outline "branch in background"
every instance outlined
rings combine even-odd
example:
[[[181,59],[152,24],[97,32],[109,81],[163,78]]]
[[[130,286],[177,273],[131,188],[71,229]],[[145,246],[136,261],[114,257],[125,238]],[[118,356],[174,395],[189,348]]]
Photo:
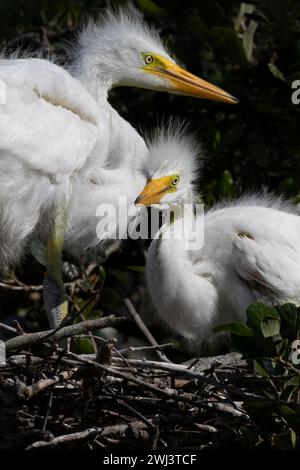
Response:
[[[0,321],[0,328],[11,333],[18,334],[17,329],[10,326],[2,323]]]

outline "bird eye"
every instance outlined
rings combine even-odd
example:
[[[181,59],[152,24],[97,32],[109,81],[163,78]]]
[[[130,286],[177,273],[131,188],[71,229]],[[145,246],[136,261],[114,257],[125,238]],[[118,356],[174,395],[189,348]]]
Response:
[[[146,64],[149,65],[153,63],[153,59],[154,60],[152,55],[146,55],[144,59]]]
[[[175,176],[172,180],[172,186],[176,186],[179,182],[180,179],[179,176]]]

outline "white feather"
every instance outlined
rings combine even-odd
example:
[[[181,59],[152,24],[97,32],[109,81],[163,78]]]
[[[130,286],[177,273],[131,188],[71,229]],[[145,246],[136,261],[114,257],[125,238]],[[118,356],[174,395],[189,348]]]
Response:
[[[168,327],[192,343],[193,347],[205,344],[215,345],[223,340],[222,336],[213,334],[212,330],[216,325],[237,320],[245,321],[247,307],[257,299],[273,305],[289,301],[300,303],[300,225],[299,208],[283,198],[270,195],[261,195],[249,194],[234,202],[223,202],[208,210],[204,216],[200,215],[197,220],[198,226],[204,230],[204,245],[195,250],[186,248],[187,231],[179,240],[171,237],[172,224],[163,228],[164,234],[169,233],[170,239],[159,238],[152,241],[147,256],[146,276],[150,294],[159,314]],[[174,174],[180,167],[181,186],[171,199],[162,201],[173,205],[193,202],[190,188],[193,183],[194,170],[197,163],[197,157],[189,140],[182,140],[176,129],[174,136],[168,131],[165,141],[163,135],[151,145],[149,159],[151,172],[150,176]],[[184,206],[183,212],[187,226],[192,216],[189,206]],[[182,223],[182,219],[176,219],[174,225]],[[172,154],[174,161],[172,166]]]

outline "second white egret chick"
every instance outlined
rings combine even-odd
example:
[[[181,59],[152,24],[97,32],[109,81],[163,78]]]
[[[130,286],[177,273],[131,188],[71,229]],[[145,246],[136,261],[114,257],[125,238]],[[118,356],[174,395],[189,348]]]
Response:
[[[194,183],[199,162],[197,146],[191,136],[186,135],[184,129],[177,126],[173,132],[170,125],[166,132],[160,132],[149,146],[149,156],[147,165],[148,181],[143,191],[137,199],[136,204],[148,205],[162,203],[175,210],[178,204],[183,207],[182,212],[174,211],[175,217],[163,226],[159,236],[151,242],[147,257],[146,274],[149,291],[157,312],[170,329],[178,333],[196,346],[206,344],[213,346],[222,341],[223,336],[213,333],[213,328],[217,325],[237,320],[245,321],[247,306],[258,299],[270,304],[275,304],[291,301],[296,303],[300,301],[300,218],[292,204],[286,203],[279,198],[263,196],[245,196],[236,202],[219,205],[197,216],[197,229],[204,225],[204,243],[196,249],[189,249],[184,236],[179,239],[169,239],[161,235],[171,231],[172,225],[178,224],[183,215],[185,225],[193,215],[189,204],[194,201]]]

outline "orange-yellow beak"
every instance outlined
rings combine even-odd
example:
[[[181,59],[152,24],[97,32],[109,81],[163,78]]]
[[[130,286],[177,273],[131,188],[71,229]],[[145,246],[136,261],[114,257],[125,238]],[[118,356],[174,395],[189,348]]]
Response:
[[[194,97],[234,104],[238,103],[238,100],[231,95],[220,88],[188,72],[176,64],[161,56],[156,55],[153,64],[148,66],[144,67],[144,71],[161,76],[171,82],[173,87],[173,91],[182,94]]]
[[[162,198],[166,193],[174,191],[174,190],[170,184],[170,176],[159,178],[148,181],[144,189],[140,195],[139,195],[135,201],[135,205],[140,205],[149,206],[153,204],[159,204]]]

